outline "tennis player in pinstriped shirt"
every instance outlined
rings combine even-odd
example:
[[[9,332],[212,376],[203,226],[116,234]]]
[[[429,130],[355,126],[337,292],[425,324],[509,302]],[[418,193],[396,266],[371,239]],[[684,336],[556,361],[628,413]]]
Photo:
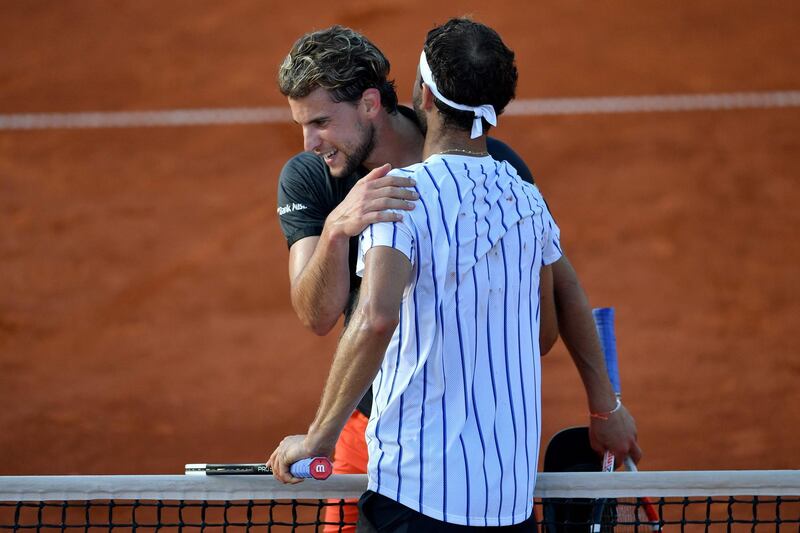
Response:
[[[423,163],[395,171],[415,179],[420,197],[418,209],[404,213],[403,221],[375,223],[362,232],[358,266],[363,278],[359,302],[339,345],[317,415],[306,436],[287,437],[269,459],[280,480],[294,482],[287,472],[288,465],[306,456],[329,455],[343,426],[364,391],[373,383],[374,404],[368,429],[370,490],[362,498],[359,531],[390,530],[437,531],[468,526],[532,530],[532,498],[539,445],[540,415],[540,326],[554,338],[557,330],[549,264],[559,259],[558,231],[537,188],[520,180],[512,167],[487,155],[485,131],[513,97],[517,77],[514,56],[492,29],[472,21],[456,18],[429,33],[421,59],[414,97],[415,109],[427,131]]]
[[[378,247],[390,247],[401,252],[411,265],[411,279],[402,297],[399,322],[376,380],[373,412],[368,429],[370,490],[437,520],[465,525],[496,526],[520,523],[531,515],[533,486],[539,446],[540,316],[551,317],[545,329],[555,332],[553,298],[545,298],[545,313],[540,308],[540,291],[549,296],[552,290],[551,264],[561,256],[556,227],[537,188],[520,180],[512,166],[489,157],[483,132],[513,96],[517,78],[512,54],[490,28],[464,20],[455,20],[431,32],[421,56],[413,103],[423,125],[428,125],[423,163],[394,172],[414,178],[422,207],[406,214],[402,223],[373,224],[361,236],[358,272],[364,272],[366,253]],[[441,95],[427,59],[429,54],[445,87],[455,88],[456,103]],[[369,504],[379,496],[367,495],[365,519],[379,521],[384,513],[370,512]],[[459,102],[489,104],[470,107]]]

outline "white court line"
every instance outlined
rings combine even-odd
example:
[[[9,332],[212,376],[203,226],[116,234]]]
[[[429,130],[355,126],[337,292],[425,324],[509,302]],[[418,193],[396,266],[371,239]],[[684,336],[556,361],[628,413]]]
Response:
[[[288,108],[251,107],[249,108],[180,109],[153,111],[99,112],[53,113],[11,114],[0,115],[0,130],[58,129],[151,127],[222,125],[243,124],[286,123],[292,121]]]
[[[795,107],[800,107],[800,91],[781,91],[779,92],[763,92],[638,96],[581,98],[545,99],[517,100],[511,103],[505,114],[510,115],[555,115],[620,113],[637,112],[677,112],[681,111]]]
[[[800,91],[767,92],[605,97],[583,98],[524,99],[513,101],[504,113],[508,116],[526,116],[665,112],[759,108],[800,107]],[[246,107],[238,108],[183,109],[140,111],[8,114],[0,115],[0,130],[70,129],[191,126],[249,124],[287,123],[292,120],[287,107]]]

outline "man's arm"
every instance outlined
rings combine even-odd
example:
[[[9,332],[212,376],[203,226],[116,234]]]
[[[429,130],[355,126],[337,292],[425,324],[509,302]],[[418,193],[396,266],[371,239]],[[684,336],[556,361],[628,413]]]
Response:
[[[540,279],[540,333],[539,337],[540,347],[540,355],[544,355],[548,353],[557,340],[559,335],[559,329],[555,304],[552,267],[551,265],[546,265],[541,268]]]
[[[346,305],[350,289],[350,279],[348,259],[349,239],[336,239],[315,236],[302,239],[291,246],[289,256],[289,269],[292,305],[302,324],[318,335],[325,335],[333,328]]]
[[[366,252],[365,269],[358,305],[339,343],[316,416],[310,427],[307,435],[286,437],[271,455],[267,464],[271,465],[277,478],[284,482],[294,483],[300,481],[290,475],[289,468],[295,462],[306,457],[331,455],[340,432],[360,399],[374,379],[381,365],[388,345],[399,321],[399,311],[404,291],[411,274],[411,263],[403,253],[395,249],[379,245]]]
[[[347,303],[350,290],[350,272],[348,260],[350,238],[359,234],[371,223],[402,220],[402,215],[388,210],[410,210],[414,208],[413,201],[418,198],[417,193],[407,187],[413,187],[414,181],[408,178],[385,175],[390,169],[389,164],[375,169],[358,181],[342,202],[327,217],[322,234],[318,237],[307,237],[296,242],[290,249],[289,269],[292,305],[304,325],[319,335],[325,335],[333,328]]]
[[[553,285],[555,297],[555,304],[561,336],[575,364],[585,388],[590,412],[595,413],[607,413],[614,408],[616,400],[607,372],[604,358],[593,320],[588,300],[573,268],[566,256],[562,256],[553,266]],[[592,418],[590,424],[590,436],[593,448],[600,453],[610,449],[619,459],[629,456],[636,462],[641,458],[641,451],[638,445],[635,421],[623,405],[620,410],[609,416],[607,420]]]

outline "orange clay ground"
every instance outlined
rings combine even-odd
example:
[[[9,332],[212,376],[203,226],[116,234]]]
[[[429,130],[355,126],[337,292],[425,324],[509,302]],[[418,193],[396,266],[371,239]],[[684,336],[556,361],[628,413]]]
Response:
[[[289,305],[286,249],[275,215],[277,174],[287,158],[302,149],[300,128],[289,124],[0,132],[0,474],[181,473],[186,462],[251,462],[264,460],[283,435],[303,431],[313,415],[337,337],[317,338],[302,328]],[[595,306],[616,306],[624,398],[639,423],[644,469],[800,468],[800,285],[799,281],[800,108],[502,118],[496,133],[527,159],[562,228],[564,246]],[[136,110],[286,105],[273,83],[277,65],[300,33],[339,22],[364,31],[390,56],[402,101],[409,100],[417,53],[431,24],[466,12],[496,28],[516,52],[521,73],[518,98],[762,91],[800,89],[800,43],[796,30],[800,4],[792,1],[622,2],[496,2],[491,10],[482,3],[407,1],[284,2],[230,1],[51,2],[31,0],[0,5],[0,113]],[[561,344],[544,360],[544,440],[563,426],[587,423],[584,394],[565,349]]]

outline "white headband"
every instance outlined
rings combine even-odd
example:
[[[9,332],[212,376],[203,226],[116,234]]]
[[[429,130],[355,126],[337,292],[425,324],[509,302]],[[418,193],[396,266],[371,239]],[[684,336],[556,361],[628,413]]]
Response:
[[[419,68],[422,80],[436,97],[444,103],[455,109],[473,112],[475,116],[472,127],[471,134],[472,139],[479,137],[483,134],[482,118],[486,119],[489,124],[496,126],[497,122],[496,113],[492,105],[487,104],[479,106],[469,106],[456,103],[444,97],[439,91],[434,80],[431,70],[427,62],[424,50],[421,55]]]

